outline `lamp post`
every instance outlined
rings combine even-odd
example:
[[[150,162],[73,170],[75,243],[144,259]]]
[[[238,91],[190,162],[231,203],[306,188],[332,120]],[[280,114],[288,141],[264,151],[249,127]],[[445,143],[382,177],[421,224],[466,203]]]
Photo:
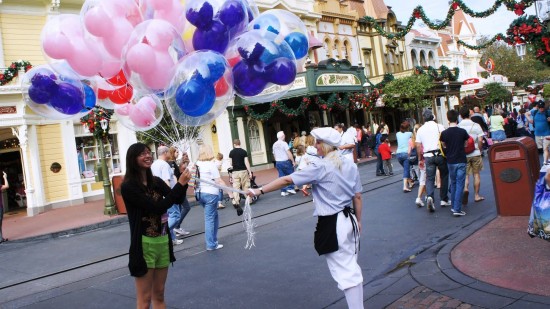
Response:
[[[448,80],[443,83],[445,95],[446,101],[446,106],[448,110],[450,109],[449,96],[449,94],[448,96],[450,89]]]
[[[102,179],[104,190],[104,199],[105,203],[104,208],[104,214],[109,216],[117,214],[111,188],[109,173],[106,160],[105,147],[103,140],[108,137],[111,113],[104,109],[96,106],[89,113],[89,114],[81,118],[81,121],[98,142],[101,160],[100,164]]]
[[[370,82],[366,81],[363,85],[364,93],[367,98],[370,94],[371,86]],[[368,114],[370,126],[371,132],[372,134],[374,127],[372,118],[372,114],[369,110]],[[361,65],[360,63],[359,65]]]
[[[526,53],[526,43],[519,43],[515,44],[515,46],[516,52],[518,56],[521,60],[523,60]]]

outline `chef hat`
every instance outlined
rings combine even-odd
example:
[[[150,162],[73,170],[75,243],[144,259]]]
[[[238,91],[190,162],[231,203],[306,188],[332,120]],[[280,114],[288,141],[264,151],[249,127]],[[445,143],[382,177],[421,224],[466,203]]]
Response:
[[[327,144],[335,147],[340,145],[341,139],[340,133],[336,130],[332,128],[328,127],[324,127],[322,128],[318,128],[311,131],[311,135],[318,141],[321,141]]]

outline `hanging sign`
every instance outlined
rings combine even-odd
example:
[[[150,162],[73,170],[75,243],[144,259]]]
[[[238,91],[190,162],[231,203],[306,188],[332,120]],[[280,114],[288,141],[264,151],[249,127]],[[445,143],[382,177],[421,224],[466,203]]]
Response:
[[[492,58],[488,58],[485,63],[485,67],[488,72],[491,73],[493,70],[494,72],[495,65],[494,60]]]

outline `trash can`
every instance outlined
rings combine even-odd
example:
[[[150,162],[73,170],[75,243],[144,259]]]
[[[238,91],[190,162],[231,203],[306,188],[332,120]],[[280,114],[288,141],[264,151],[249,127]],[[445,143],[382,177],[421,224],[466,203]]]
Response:
[[[116,207],[119,214],[125,214],[127,213],[126,209],[121,193],[121,185],[123,181],[123,176],[118,175],[112,177],[112,183],[115,202]]]
[[[538,151],[535,141],[529,137],[521,137],[517,138],[510,138],[498,143],[492,145],[489,150],[489,157],[494,193],[496,199],[497,211],[500,216],[529,216],[534,193],[535,184],[538,179],[540,166]]]

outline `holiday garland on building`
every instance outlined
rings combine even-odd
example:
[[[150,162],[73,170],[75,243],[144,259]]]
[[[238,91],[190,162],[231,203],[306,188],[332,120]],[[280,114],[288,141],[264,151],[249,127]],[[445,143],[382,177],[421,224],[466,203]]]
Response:
[[[108,124],[105,130],[101,127],[101,120],[105,120],[110,121],[113,112],[104,108],[100,106],[96,106],[89,111],[87,115],[83,116],[80,120],[82,125],[87,127],[90,133],[92,133],[95,139],[99,140],[101,138],[105,138],[109,133],[110,126]]]
[[[458,67],[456,67],[451,71],[446,65],[441,65],[439,68],[440,74],[437,69],[431,66],[426,67],[420,66],[415,66],[415,74],[427,74],[431,80],[440,81],[444,80],[453,81],[457,81],[459,76],[460,71]]]
[[[8,68],[4,70],[4,72],[0,74],[0,86],[6,85],[6,84],[10,83],[13,79],[13,78],[17,77],[20,70],[24,70],[24,72],[26,72],[32,68],[31,62],[22,60],[18,60],[18,61],[13,62]]]
[[[417,6],[413,11],[404,29],[395,33],[386,31],[383,25],[379,23],[375,18],[368,16],[362,17],[363,21],[372,24],[376,31],[383,36],[389,39],[402,39],[406,34],[410,32],[416,20],[421,19],[430,29],[437,30],[443,29],[449,25],[456,11],[460,9],[466,14],[472,17],[479,18],[487,17],[493,14],[503,5],[510,11],[514,11],[518,15],[523,15],[525,9],[533,5],[536,0],[524,0],[517,2],[514,0],[496,0],[490,8],[481,12],[476,12],[471,9],[461,0],[455,0],[451,2],[445,19],[439,22],[432,22],[427,16],[422,6]]]

